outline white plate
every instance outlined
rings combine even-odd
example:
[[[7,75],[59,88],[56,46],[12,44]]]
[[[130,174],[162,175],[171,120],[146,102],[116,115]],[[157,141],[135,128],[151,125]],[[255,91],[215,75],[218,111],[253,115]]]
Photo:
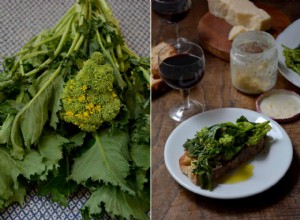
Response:
[[[276,122],[270,118],[260,113],[250,110],[235,108],[223,108],[204,112],[190,118],[176,127],[169,137],[165,145],[164,156],[166,166],[172,176],[180,185],[193,192],[207,197],[223,199],[231,199],[247,197],[254,195],[268,189],[279,181],[284,175],[288,169],[292,161],[293,151],[291,141],[284,129]],[[269,152],[257,156],[249,162],[254,166],[253,175],[252,177],[245,181],[233,184],[218,184],[212,191],[200,189],[202,188],[193,184],[188,177],[181,172],[178,161],[180,157],[184,152],[183,144],[185,143],[188,138],[193,138],[196,132],[200,130],[204,127],[210,126],[215,124],[229,121],[234,122],[242,115],[246,117],[249,121],[258,122],[269,120],[272,128],[267,135],[272,139],[269,143],[270,147]]]
[[[295,85],[299,87],[300,87],[300,75],[295,72],[292,70],[286,67],[285,62],[285,58],[283,55],[283,49],[282,44],[290,48],[296,48],[300,43],[300,19],[299,19],[295,21],[290,25],[277,37],[276,42],[278,54],[278,68],[282,75],[288,80]]]

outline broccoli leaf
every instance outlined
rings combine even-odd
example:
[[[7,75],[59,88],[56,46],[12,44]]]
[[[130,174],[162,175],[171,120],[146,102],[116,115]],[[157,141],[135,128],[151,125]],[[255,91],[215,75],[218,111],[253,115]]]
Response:
[[[28,179],[29,179],[34,175],[41,175],[45,170],[45,165],[43,162],[43,157],[36,151],[28,151],[30,152],[26,153],[23,160],[19,162],[21,169],[21,174]]]
[[[57,123],[58,125],[59,119],[57,113],[61,108],[61,103],[60,101],[64,83],[63,80],[63,78],[59,76],[55,82],[53,86],[53,90],[55,91],[57,91],[52,94],[51,99],[49,105],[49,110],[51,113],[50,122],[50,126],[54,128],[55,130],[57,127]]]
[[[132,188],[135,188],[138,195],[139,194],[147,194],[147,192],[150,196],[150,187],[145,186],[145,184],[149,184],[150,175],[148,174],[149,170],[145,170],[142,168],[136,168],[135,171],[135,175],[130,179],[129,177],[128,181],[132,184]]]
[[[39,85],[40,88],[34,97],[20,110],[16,116],[12,125],[11,136],[11,140],[13,148],[12,154],[15,158],[20,159],[24,156],[23,141],[28,150],[32,144],[37,144],[43,130],[45,124],[48,119],[48,109],[50,102],[51,97],[53,97],[56,92],[56,88],[59,87],[58,85],[63,83],[62,77],[56,75],[61,71],[58,69],[53,73],[47,73],[51,75],[48,80],[44,81],[43,85]]]
[[[105,209],[110,215],[118,217],[119,216],[125,217],[127,219],[132,219],[132,217],[135,219],[149,219],[146,213],[149,207],[149,203],[142,197],[137,196],[133,196],[123,191],[122,191],[115,187],[108,185],[107,186],[103,185],[104,186],[99,187],[94,191],[89,199],[83,208],[83,212],[89,212],[90,216],[88,217],[93,217],[93,215],[98,215],[103,213],[102,205],[105,204]]]
[[[11,129],[15,115],[14,117],[13,113],[12,115],[8,115],[6,119],[3,123],[0,130],[0,143],[2,144],[6,143],[10,143],[10,135]]]
[[[44,160],[43,161],[46,167],[46,171],[43,176],[42,174],[40,177],[41,181],[47,178],[47,175],[50,170],[57,169],[59,165],[58,166],[59,161],[63,158],[62,150],[63,144],[68,143],[69,143],[69,140],[63,137],[58,134],[50,134],[48,135],[43,135],[40,140],[38,144],[38,149],[40,153],[44,158]]]
[[[0,148],[0,172],[2,175],[6,175],[11,178],[11,187],[12,185],[14,189],[17,189],[18,187],[18,182],[17,177],[19,176],[20,172],[20,167],[17,161],[12,158],[7,150],[3,148]],[[0,195],[5,192],[1,192],[2,191],[3,191],[4,187],[0,187]]]
[[[60,160],[58,169],[54,169],[47,177],[47,180],[40,182],[38,186],[38,194],[44,196],[51,195],[51,200],[55,202],[57,202],[65,206],[67,206],[69,196],[76,191],[78,187],[75,181],[69,180],[69,182],[67,178],[70,174],[69,166],[70,156],[69,154],[65,153],[64,158]]]
[[[149,145],[145,145],[133,144],[132,143],[130,151],[132,158],[136,165],[136,166],[141,167],[146,170],[149,169],[150,165],[150,149]]]
[[[70,142],[63,147],[69,152],[73,149],[76,149],[74,148],[79,147],[83,145],[84,143],[84,139],[86,135],[86,132],[85,131],[81,131],[77,133],[67,137]]]
[[[129,162],[125,158],[124,152],[128,151],[128,144],[129,140],[128,133],[123,131],[111,133],[107,130],[103,130],[98,133],[94,133],[95,143],[85,152],[79,157],[74,159],[74,163],[70,178],[74,180],[78,183],[86,182],[90,178],[94,181],[102,181],[107,184],[107,183],[111,183],[112,185],[121,187],[121,189],[130,193],[130,194],[134,194],[134,191],[127,186],[125,179],[129,174]]]
[[[130,135],[131,142],[130,145],[130,152],[132,159],[137,167],[141,167],[145,170],[149,169],[150,167],[150,135],[149,137],[150,129],[150,115],[146,114],[142,116],[144,117],[139,117],[138,120],[134,123],[133,128]]]
[[[19,185],[18,188],[14,188],[12,185],[12,181],[11,177],[10,177],[5,174],[0,172],[0,210],[6,207],[12,203],[15,202],[19,202],[21,205],[24,201],[24,198],[26,194],[26,190],[24,186],[23,185]]]
[[[28,152],[25,156],[23,161],[16,160],[12,158],[9,154],[9,152],[4,149],[0,149],[0,209],[5,207],[12,202],[17,201],[21,203],[23,202],[26,192],[24,187],[20,181],[18,181],[18,177],[21,175],[29,179],[32,175],[41,174],[44,170],[44,166],[42,162],[42,157],[37,152],[33,151]]]

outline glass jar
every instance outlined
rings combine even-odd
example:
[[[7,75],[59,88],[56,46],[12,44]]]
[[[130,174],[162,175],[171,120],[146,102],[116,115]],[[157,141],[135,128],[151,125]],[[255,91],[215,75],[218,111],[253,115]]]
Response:
[[[234,87],[242,92],[249,94],[259,94],[269,90],[276,84],[277,78],[278,58],[275,40],[272,35],[262,31],[248,31],[240,34],[233,40],[230,55],[231,80]]]

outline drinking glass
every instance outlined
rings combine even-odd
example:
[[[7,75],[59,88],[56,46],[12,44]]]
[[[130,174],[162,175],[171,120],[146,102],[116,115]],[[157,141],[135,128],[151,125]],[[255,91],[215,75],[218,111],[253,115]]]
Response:
[[[204,109],[203,105],[198,101],[190,99],[190,89],[197,85],[203,77],[205,68],[205,60],[204,53],[201,47],[194,43],[185,40],[180,42],[183,47],[177,47],[177,40],[170,40],[166,46],[160,50],[158,56],[159,72],[161,77],[166,83],[166,84],[175,89],[180,90],[181,96],[181,103],[177,106],[172,107],[169,111],[169,114],[172,119],[176,121],[181,122],[190,117],[205,110]],[[166,58],[166,50],[171,47],[175,48],[176,52],[175,55],[167,56]]]
[[[165,21],[168,23],[176,25],[175,26],[176,39],[180,38],[179,37],[179,27],[178,22],[182,21],[188,14],[191,7],[192,1],[190,0],[152,0],[152,8],[155,13]]]

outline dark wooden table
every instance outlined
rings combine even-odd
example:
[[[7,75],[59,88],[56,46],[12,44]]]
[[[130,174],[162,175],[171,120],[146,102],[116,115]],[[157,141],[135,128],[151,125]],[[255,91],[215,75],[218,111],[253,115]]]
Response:
[[[198,195],[191,192],[180,186],[170,175],[165,165],[164,158],[164,148],[166,141],[170,134],[179,124],[171,120],[168,115],[168,110],[170,106],[176,103],[180,100],[179,91],[172,90],[152,100],[152,209],[151,214],[153,220],[166,219],[231,219],[300,219],[300,120],[293,122],[281,125],[288,134],[292,142],[294,151],[293,160],[291,165],[285,176],[274,186],[268,190],[260,194],[247,198],[232,200],[223,200],[213,199]],[[235,107],[255,110],[255,102],[257,96],[246,95],[237,91],[231,84],[229,63],[218,58],[206,51],[205,50],[206,62],[206,68],[204,77],[197,87],[191,90],[191,98],[197,99],[205,105],[207,110],[228,107]],[[207,0],[193,0],[193,6],[187,18],[180,23],[180,36],[185,37],[194,42],[199,43],[197,32],[197,25],[201,17],[208,11]],[[161,22],[157,16],[153,13],[152,18],[152,45],[156,45],[163,39],[173,38],[172,28]],[[300,1],[294,0],[290,1],[270,0],[261,2],[265,2],[281,9],[290,18],[291,22],[300,18]],[[275,87],[294,91],[300,94],[300,89],[289,82],[279,74],[277,83]]]

